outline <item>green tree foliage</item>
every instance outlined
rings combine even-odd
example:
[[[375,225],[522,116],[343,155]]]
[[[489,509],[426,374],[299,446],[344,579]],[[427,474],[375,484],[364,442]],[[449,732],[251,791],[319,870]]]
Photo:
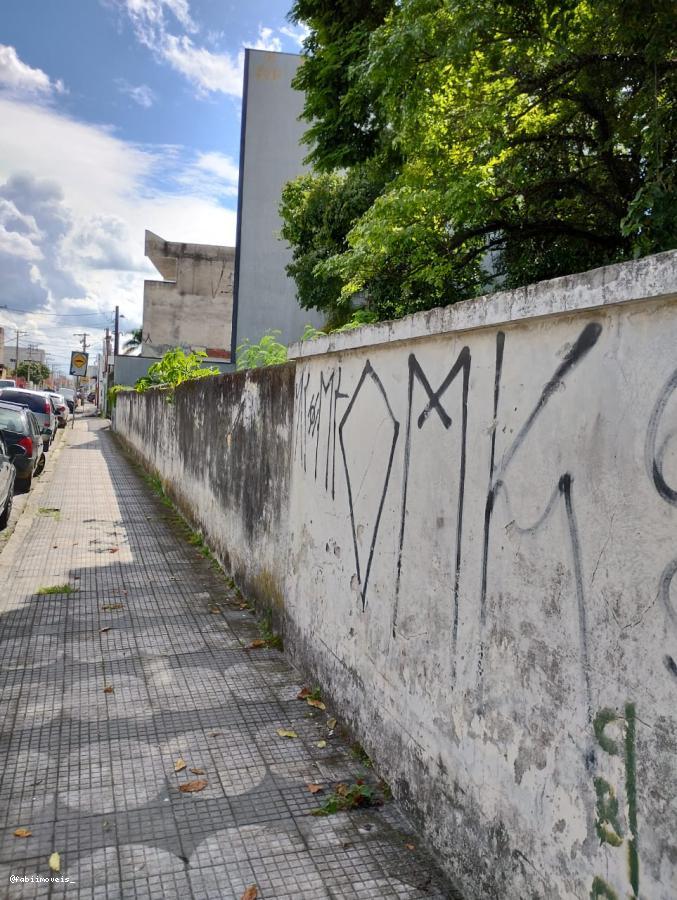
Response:
[[[16,375],[29,381],[35,384],[40,385],[50,377],[50,369],[44,364],[38,361],[33,361],[27,360],[19,363],[16,369]]]
[[[305,93],[304,118],[311,124],[305,139],[311,148],[308,159],[319,171],[330,171],[355,164],[377,155],[383,140],[384,122],[379,119],[379,107],[374,101],[374,86],[360,76],[359,66],[365,60],[373,31],[384,22],[387,15],[394,6],[394,0],[295,0],[290,11],[290,19],[297,24],[302,23],[311,29],[304,43],[306,59],[293,81],[293,86]]]
[[[287,347],[278,341],[276,337],[281,334],[281,330],[269,330],[258,342],[253,344],[247,338],[236,349],[237,358],[236,367],[237,371],[280,364],[287,361]]]
[[[186,381],[198,379],[219,374],[219,369],[214,367],[203,367],[203,362],[207,355],[204,351],[198,351],[187,354],[180,348],[175,348],[166,352],[160,360],[150,366],[147,375],[137,380],[135,386],[136,392],[144,392],[154,387],[173,388]]]
[[[311,159],[323,173],[286,188],[282,210],[295,257],[290,267],[305,305],[345,307],[360,294],[381,319],[467,298],[498,285],[511,287],[677,246],[675,160],[677,140],[674,6],[666,0],[532,0],[528,3],[511,0],[403,0],[387,9],[379,4],[339,7],[336,26],[331,26],[335,3],[298,0],[292,12],[312,27],[297,85],[305,90],[309,140],[315,141]],[[377,196],[362,213],[357,203],[340,207],[354,173],[368,171],[372,184],[381,161],[385,161]],[[325,192],[328,223],[314,206]]]
[[[343,281],[337,273],[327,271],[323,265],[329,259],[348,250],[347,236],[354,222],[366,212],[381,193],[385,185],[384,170],[373,163],[369,165],[357,164],[346,173],[338,172],[304,175],[287,184],[282,194],[281,213],[283,220],[282,235],[292,247],[293,259],[285,270],[296,281],[298,301],[303,309],[316,308],[326,314],[330,325],[342,324],[351,314],[351,302],[342,296]]]

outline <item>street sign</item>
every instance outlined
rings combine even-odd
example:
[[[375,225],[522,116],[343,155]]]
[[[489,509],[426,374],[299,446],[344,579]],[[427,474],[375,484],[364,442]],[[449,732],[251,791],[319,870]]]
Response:
[[[86,376],[88,361],[88,354],[80,351],[75,351],[71,353],[70,374],[77,376]]]

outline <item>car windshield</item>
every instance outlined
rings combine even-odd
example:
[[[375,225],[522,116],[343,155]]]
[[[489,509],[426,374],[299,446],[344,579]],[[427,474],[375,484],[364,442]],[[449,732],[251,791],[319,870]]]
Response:
[[[25,430],[25,426],[22,415],[20,412],[0,407],[0,428],[17,432],[22,432]]]

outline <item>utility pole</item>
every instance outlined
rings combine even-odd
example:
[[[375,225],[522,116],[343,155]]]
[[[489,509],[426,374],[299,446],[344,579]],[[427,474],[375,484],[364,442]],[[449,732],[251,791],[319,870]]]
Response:
[[[104,371],[107,375],[109,366],[110,339],[110,329],[107,327],[105,331],[104,350]]]
[[[82,344],[82,349],[83,353],[87,353],[87,338],[89,335],[89,333],[74,333],[73,337],[74,336],[80,340]]]
[[[120,316],[119,311],[119,306],[116,305],[115,310],[114,342],[114,356],[119,355],[119,320]]]
[[[19,342],[20,336],[24,336],[28,334],[28,332],[20,331],[17,327],[16,332],[16,345],[15,368],[14,373],[15,379],[17,376],[17,370],[19,363]]]

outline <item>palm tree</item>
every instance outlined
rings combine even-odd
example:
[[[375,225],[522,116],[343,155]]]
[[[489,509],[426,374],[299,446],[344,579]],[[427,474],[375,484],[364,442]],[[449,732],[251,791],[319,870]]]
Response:
[[[123,344],[124,352],[126,355],[141,345],[142,341],[142,326],[129,332],[130,338]]]

